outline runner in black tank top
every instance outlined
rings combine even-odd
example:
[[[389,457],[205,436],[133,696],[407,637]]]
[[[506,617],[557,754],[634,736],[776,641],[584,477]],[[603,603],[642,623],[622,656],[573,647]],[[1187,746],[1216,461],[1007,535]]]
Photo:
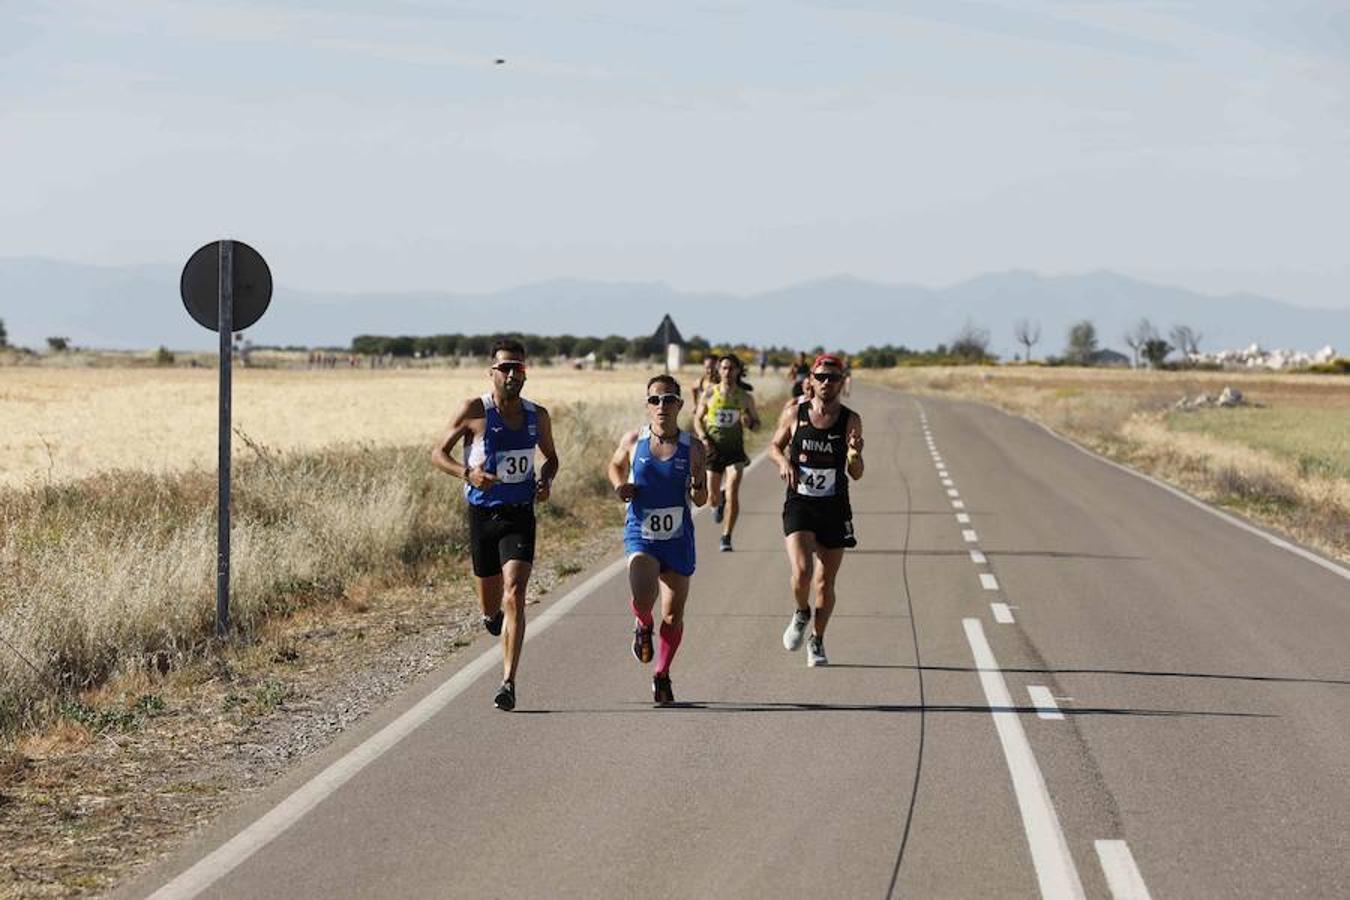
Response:
[[[797,609],[782,639],[786,650],[797,650],[812,616],[810,596],[813,583],[816,590],[815,624],[808,646],[808,666],[828,665],[822,639],[835,603],[835,582],[846,548],[855,546],[847,481],[863,477],[861,416],[838,402],[842,384],[842,363],[836,356],[818,356],[811,371],[815,397],[783,412],[769,450],[788,488],[782,518],[791,571],[791,585]]]

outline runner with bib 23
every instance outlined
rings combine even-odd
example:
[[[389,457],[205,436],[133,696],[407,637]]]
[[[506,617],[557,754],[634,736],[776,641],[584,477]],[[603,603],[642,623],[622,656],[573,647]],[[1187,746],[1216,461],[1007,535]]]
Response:
[[[701,507],[708,498],[703,447],[678,427],[677,419],[683,403],[678,382],[668,374],[652,377],[647,386],[647,426],[623,436],[606,472],[618,498],[628,503],[624,540],[632,598],[631,607],[636,619],[632,653],[643,664],[653,661],[653,610],[659,596],[662,615],[653,681],[653,700],[660,706],[675,702],[669,672],[683,635],[683,615],[695,566],[694,530],[690,502]]]
[[[839,402],[843,379],[843,362],[833,355],[821,355],[812,364],[813,398],[784,409],[768,450],[788,488],[782,516],[786,546],[791,568],[791,588],[797,608],[783,636],[784,647],[792,652],[799,648],[807,626],[812,620],[810,597],[813,582],[816,593],[813,632],[808,642],[807,664],[813,667],[829,664],[822,640],[836,602],[835,583],[846,548],[855,546],[848,486],[849,479],[859,480],[864,472],[861,416]]]
[[[726,552],[732,551],[732,536],[739,512],[739,490],[744,468],[749,462],[744,446],[744,429],[756,430],[759,426],[759,418],[753,397],[742,384],[743,362],[733,354],[722,356],[718,364],[719,381],[699,395],[692,426],[706,447],[711,494],[714,504],[714,521],[724,524],[719,550]]]

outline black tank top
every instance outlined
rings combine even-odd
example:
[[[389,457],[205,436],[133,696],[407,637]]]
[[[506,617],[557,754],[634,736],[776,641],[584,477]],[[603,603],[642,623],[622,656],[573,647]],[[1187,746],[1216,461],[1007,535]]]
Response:
[[[853,412],[842,404],[833,423],[826,429],[816,428],[810,421],[811,402],[800,402],[797,411],[797,424],[789,446],[789,459],[797,470],[797,488],[788,490],[788,499],[800,502],[849,504],[847,467],[847,447],[846,428]]]

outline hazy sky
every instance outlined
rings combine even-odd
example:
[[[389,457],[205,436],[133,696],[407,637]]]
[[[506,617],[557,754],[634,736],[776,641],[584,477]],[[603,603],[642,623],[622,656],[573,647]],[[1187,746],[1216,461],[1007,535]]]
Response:
[[[954,0],[822,2],[450,2],[375,0],[169,2],[165,0],[0,0],[0,254],[114,264],[183,261],[198,244],[226,235],[248,241],[267,255],[279,282],[298,288],[486,290],[560,276],[665,281],[681,289],[759,290],[841,272],[875,280],[942,284],[1009,267],[1055,274],[1105,268],[1208,291],[1252,290],[1304,305],[1350,306],[1350,3],[1240,0],[1204,2],[961,2]]]

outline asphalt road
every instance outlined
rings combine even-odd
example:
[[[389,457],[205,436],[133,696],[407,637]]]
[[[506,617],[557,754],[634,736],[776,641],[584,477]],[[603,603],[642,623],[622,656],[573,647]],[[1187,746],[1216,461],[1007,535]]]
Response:
[[[621,565],[599,564],[572,593],[531,609],[535,631],[526,648],[513,715],[490,708],[499,668],[486,636],[448,667],[284,780],[257,803],[210,828],[181,855],[122,892],[129,895],[249,897],[789,897],[1300,897],[1350,897],[1350,573],[1313,562],[1056,439],[1037,426],[984,407],[863,387],[850,402],[865,417],[867,476],[853,487],[858,549],[847,554],[826,646],[832,666],[813,670],[779,643],[791,609],[780,520],[782,486],[767,463],[748,475],[735,553],[718,554],[712,520],[698,517],[699,560],[683,643],[672,674],[679,708],[650,706],[650,672],[630,657],[631,622]]]

